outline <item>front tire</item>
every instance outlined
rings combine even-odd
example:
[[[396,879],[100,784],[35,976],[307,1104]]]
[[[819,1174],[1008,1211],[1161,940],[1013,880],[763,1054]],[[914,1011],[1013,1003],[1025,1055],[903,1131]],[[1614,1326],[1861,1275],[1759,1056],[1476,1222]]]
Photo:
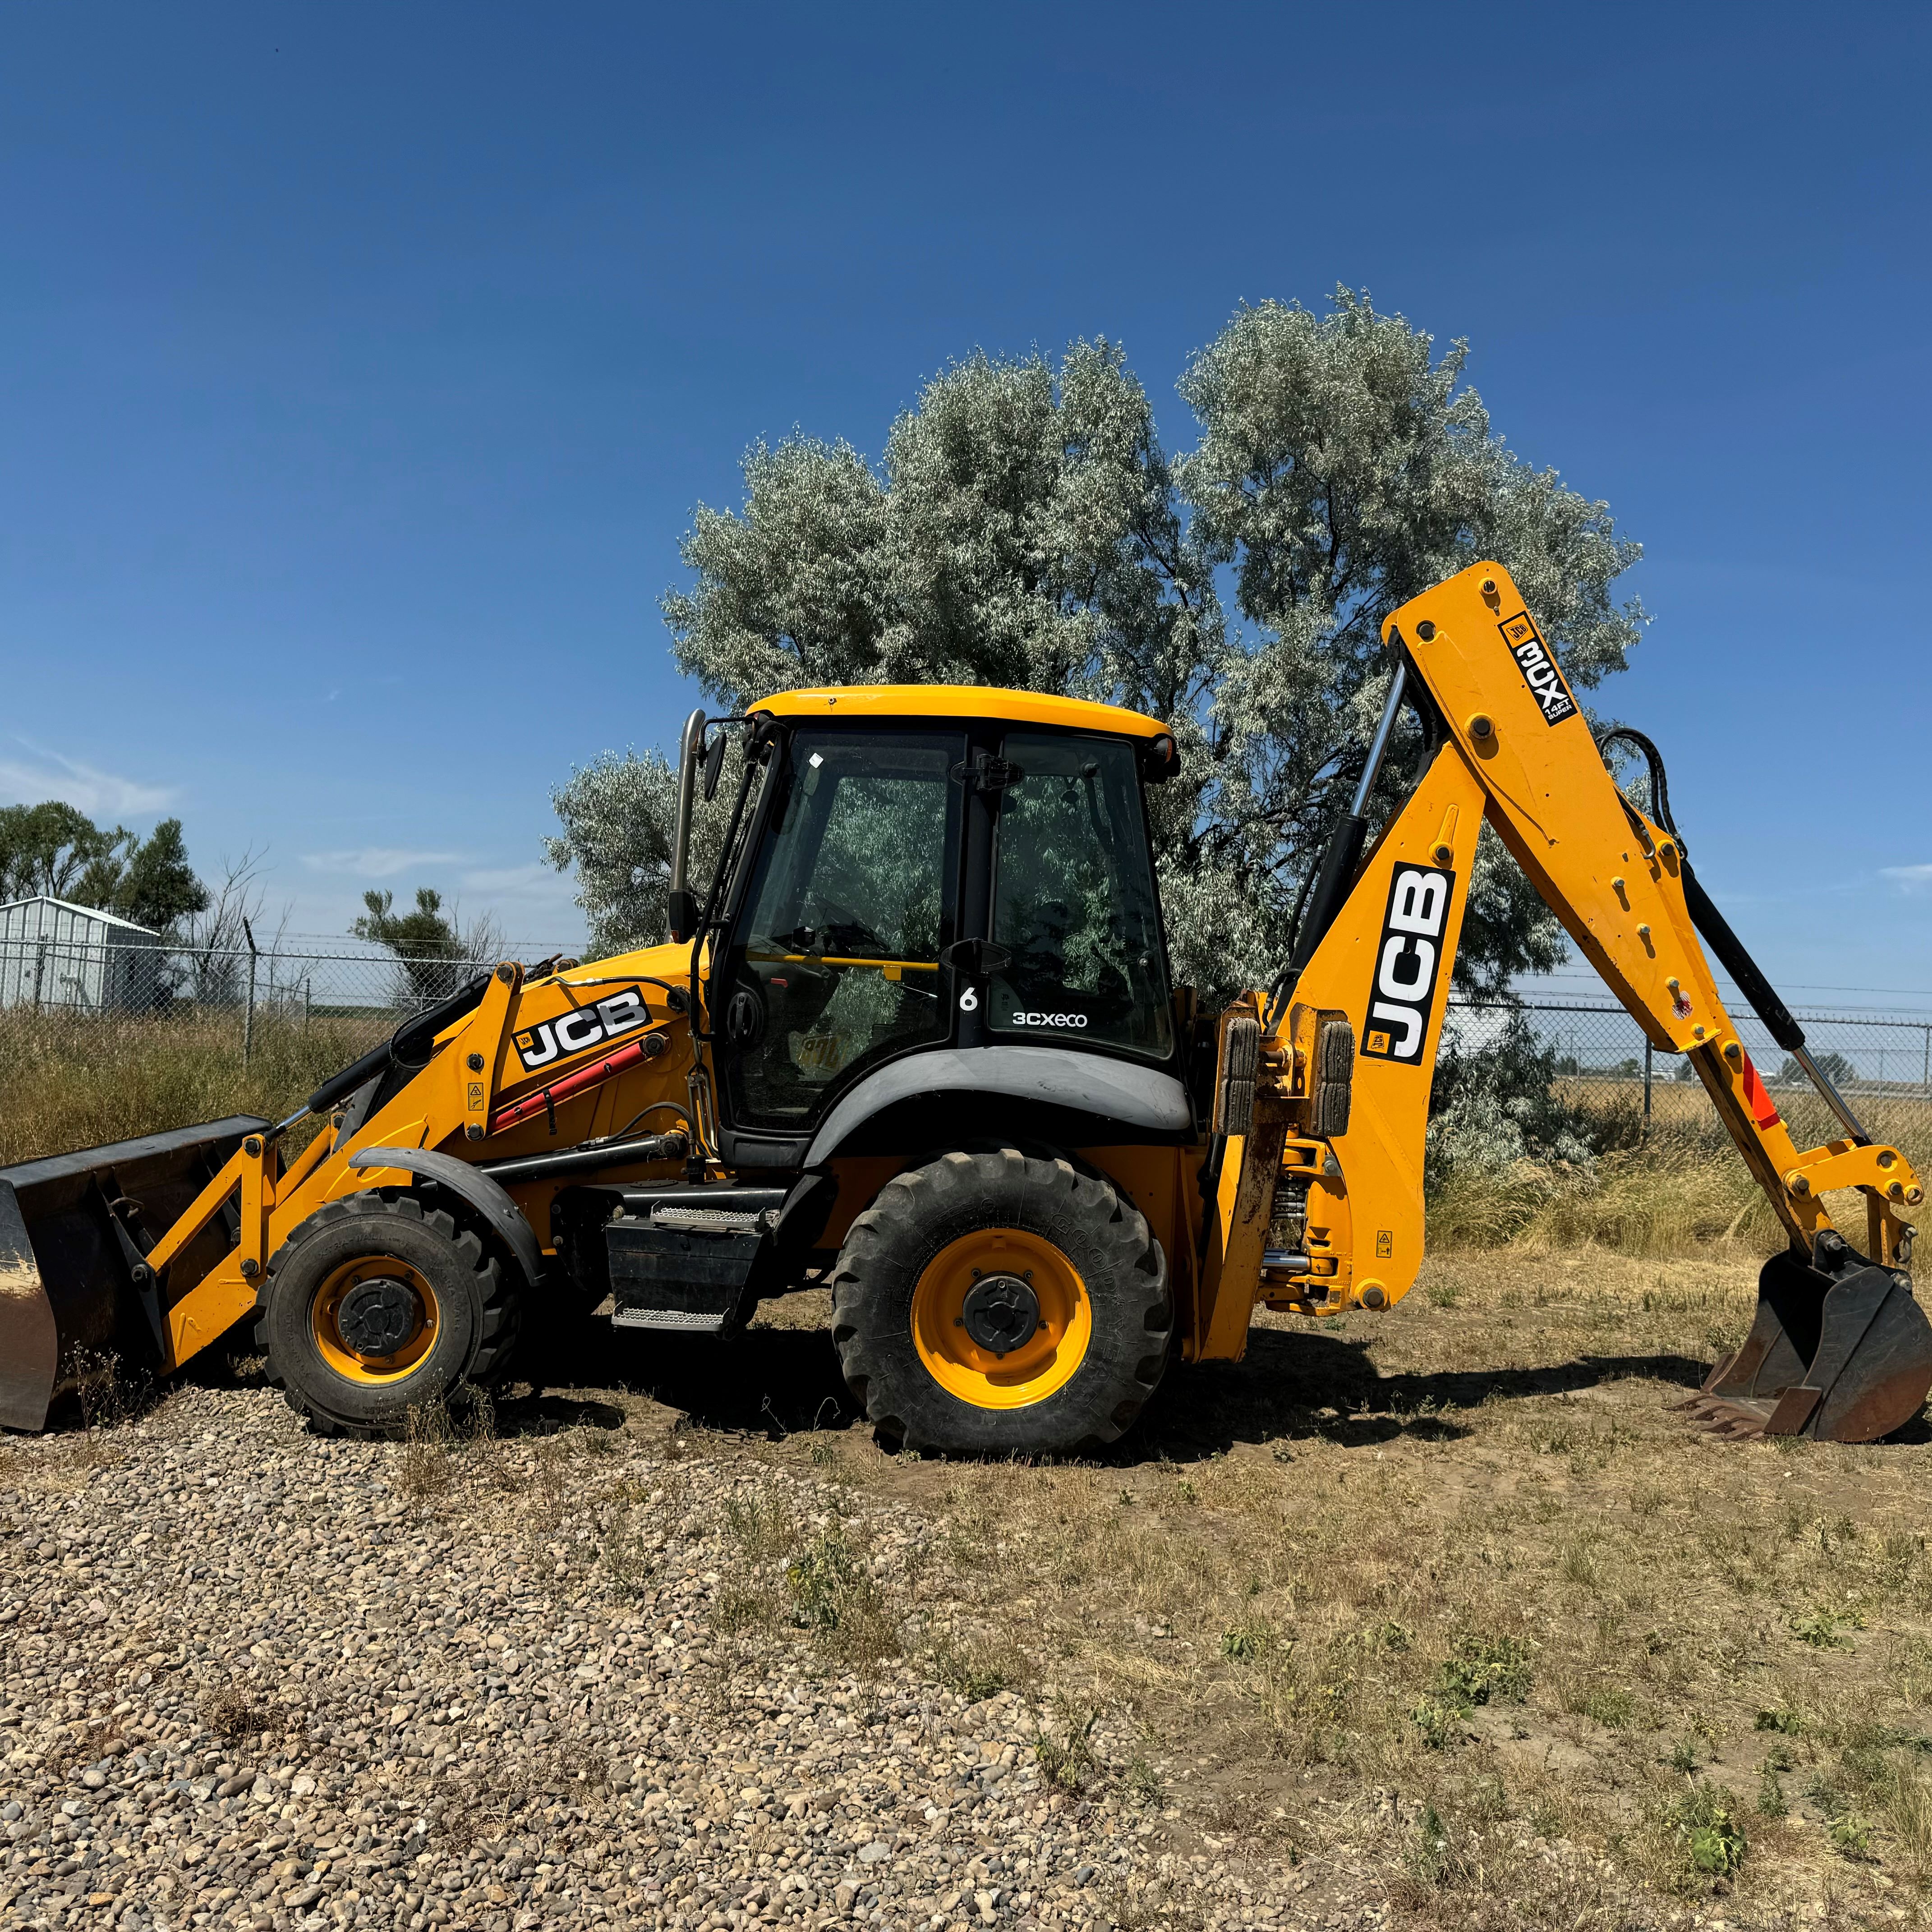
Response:
[[[1083,1452],[1114,1442],[1133,1421],[1161,1380],[1173,1328],[1165,1258],[1144,1218],[1104,1179],[1008,1148],[994,1153],[956,1153],[895,1178],[851,1226],[833,1276],[834,1336],[847,1382],[876,1428],[909,1447],[966,1454]]]
[[[321,1433],[376,1436],[398,1432],[411,1410],[449,1400],[462,1385],[498,1380],[507,1370],[520,1328],[517,1296],[477,1234],[412,1196],[362,1193],[326,1204],[296,1228],[271,1261],[256,1342],[266,1357],[268,1378]]]

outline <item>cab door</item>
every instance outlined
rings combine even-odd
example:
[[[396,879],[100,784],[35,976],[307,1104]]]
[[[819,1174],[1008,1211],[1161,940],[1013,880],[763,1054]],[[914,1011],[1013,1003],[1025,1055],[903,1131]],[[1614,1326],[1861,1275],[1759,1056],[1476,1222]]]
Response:
[[[774,754],[783,761],[763,811],[752,865],[722,953],[723,998],[713,1000],[723,1121],[734,1136],[794,1142],[808,1136],[843,1091],[878,1064],[950,1040],[953,1020],[941,955],[956,938],[961,853],[962,771],[968,744],[963,730],[811,725],[795,729]]]

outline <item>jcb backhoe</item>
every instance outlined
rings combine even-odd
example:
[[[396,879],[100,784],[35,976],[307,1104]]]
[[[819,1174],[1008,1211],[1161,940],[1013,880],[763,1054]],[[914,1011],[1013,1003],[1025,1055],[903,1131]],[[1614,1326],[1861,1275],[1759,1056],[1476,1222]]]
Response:
[[[1932,1336],[1905,1273],[1920,1182],[1897,1150],[1873,1144],[1691,872],[1649,742],[1622,734],[1653,771],[1648,813],[1627,798],[1506,572],[1478,564],[1398,609],[1384,628],[1394,680],[1352,810],[1331,837],[1279,980],[1210,1016],[1170,980],[1143,798],[1177,768],[1175,739],[1158,721],[1066,698],[973,687],[861,687],[787,692],[735,718],[686,726],[668,943],[591,964],[500,964],[325,1084],[285,1121],[231,1118],[0,1172],[0,1422],[33,1430],[92,1357],[166,1372],[245,1322],[288,1400],[323,1431],[392,1430],[411,1408],[506,1374],[528,1319],[610,1300],[617,1327],[727,1336],[762,1298],[828,1283],[844,1374],[873,1423],[907,1444],[962,1452],[1072,1451],[1117,1438],[1148,1402],[1169,1361],[1238,1358],[1257,1304],[1310,1316],[1394,1306],[1424,1257],[1424,1152],[1432,1080],[1478,833],[1486,818],[1656,1047],[1686,1054],[1789,1236],[1763,1272],[1755,1326],[1706,1385],[1701,1413],[1721,1429],[1869,1441],[1906,1422],[1932,1387]],[[1780,1045],[1808,1071],[1844,1130],[1826,1146],[1796,1147],[1725,1012],[1699,932]],[[721,862],[700,896],[686,863],[697,787],[714,796],[734,741],[742,765]],[[1370,843],[1367,803],[1402,706],[1418,717],[1423,753],[1406,799]],[[1860,1190],[1864,1227],[1834,1227],[1822,1197]]]

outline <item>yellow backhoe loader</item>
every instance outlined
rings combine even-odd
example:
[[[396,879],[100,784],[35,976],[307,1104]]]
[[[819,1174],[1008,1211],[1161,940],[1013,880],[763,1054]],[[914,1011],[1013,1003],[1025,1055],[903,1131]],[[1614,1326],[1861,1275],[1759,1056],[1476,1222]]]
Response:
[[[506,1374],[527,1318],[610,1301],[618,1327],[726,1336],[762,1298],[826,1282],[844,1374],[873,1423],[906,1444],[956,1452],[1074,1451],[1118,1437],[1152,1395],[1168,1362],[1240,1358],[1257,1304],[1309,1316],[1394,1307],[1413,1283],[1424,1252],[1424,1150],[1433,1071],[1479,828],[1486,819],[1655,1047],[1686,1054],[1789,1236],[1763,1272],[1756,1324],[1696,1400],[1704,1420],[1730,1431],[1870,1441],[1916,1414],[1932,1384],[1932,1335],[1905,1273],[1921,1184],[1898,1150],[1872,1142],[1690,871],[1649,742],[1622,734],[1652,769],[1649,813],[1626,797],[1507,572],[1478,564],[1402,606],[1384,628],[1394,679],[1352,809],[1332,835],[1280,979],[1210,1016],[1170,980],[1143,800],[1178,764],[1169,729],[1128,711],[1050,695],[945,686],[802,690],[685,730],[668,943],[589,964],[498,965],[325,1084],[289,1120],[228,1119],[0,1172],[0,1422],[34,1430],[91,1356],[166,1372],[246,1323],[274,1380],[321,1430],[392,1430],[412,1408]],[[1826,1146],[1796,1146],[1725,1012],[1699,933],[1780,1046],[1807,1070],[1844,1131]],[[733,743],[742,767],[721,862],[700,896],[687,874],[695,790],[715,796]],[[1406,799],[1371,843],[1367,802],[1402,706],[1419,718],[1423,752]],[[1822,1197],[1861,1190],[1864,1228],[1834,1227]]]

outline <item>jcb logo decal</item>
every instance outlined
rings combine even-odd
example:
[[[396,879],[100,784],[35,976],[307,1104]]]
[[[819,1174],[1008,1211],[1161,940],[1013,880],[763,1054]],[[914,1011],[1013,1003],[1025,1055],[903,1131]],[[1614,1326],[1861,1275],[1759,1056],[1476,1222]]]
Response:
[[[1524,679],[1538,702],[1546,724],[1552,725],[1576,714],[1577,709],[1552,656],[1537,632],[1526,610],[1499,625],[1499,628]]]
[[[640,989],[631,987],[587,1006],[516,1033],[513,1036],[524,1070],[531,1071],[649,1024],[650,1014]]]
[[[1376,960],[1361,1052],[1365,1055],[1414,1064],[1422,1059],[1432,994],[1442,964],[1442,940],[1454,896],[1454,874],[1436,868],[1402,866],[1395,872]]]

